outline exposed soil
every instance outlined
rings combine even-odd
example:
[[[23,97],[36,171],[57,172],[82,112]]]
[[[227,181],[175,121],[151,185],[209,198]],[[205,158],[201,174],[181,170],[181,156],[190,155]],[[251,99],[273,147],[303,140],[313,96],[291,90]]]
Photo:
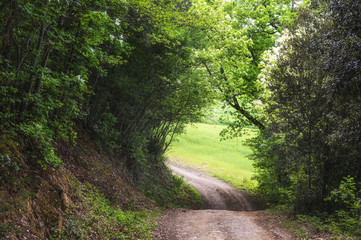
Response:
[[[177,165],[170,163],[169,166],[172,170],[174,174],[181,176],[200,193],[204,201],[204,210],[198,210],[174,209],[168,211],[159,221],[159,229],[156,234],[157,239],[176,240],[242,240],[266,240],[283,239],[285,240],[292,239],[292,236],[284,230],[278,227],[276,223],[272,222],[265,222],[264,219],[265,212],[259,211],[251,196],[245,192],[237,189],[224,182],[209,176],[202,172],[191,168]]]

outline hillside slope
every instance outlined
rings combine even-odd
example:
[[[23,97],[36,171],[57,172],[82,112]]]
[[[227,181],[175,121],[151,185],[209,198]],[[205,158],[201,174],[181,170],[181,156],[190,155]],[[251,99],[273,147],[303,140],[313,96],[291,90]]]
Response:
[[[154,218],[161,212],[155,203],[144,196],[139,185],[135,185],[129,178],[122,159],[99,154],[96,150],[87,136],[78,137],[78,142],[76,146],[63,142],[57,144],[58,156],[62,159],[63,163],[60,167],[43,170],[35,159],[31,159],[31,154],[22,149],[21,145],[6,141],[2,139],[0,143],[1,155],[0,216],[0,238],[13,239],[150,239],[155,223]],[[168,188],[174,190],[167,194],[182,199],[178,194],[184,194],[183,199],[187,199],[187,193],[193,193],[187,189],[183,188],[183,182],[179,182],[177,192],[168,171],[165,167],[159,171],[159,177],[169,177]],[[6,159],[12,160],[6,163]]]

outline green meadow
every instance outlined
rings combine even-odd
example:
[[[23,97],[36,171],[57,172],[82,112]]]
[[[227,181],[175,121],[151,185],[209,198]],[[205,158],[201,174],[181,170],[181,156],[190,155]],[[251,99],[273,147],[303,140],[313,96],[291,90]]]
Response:
[[[257,135],[257,129],[245,129],[245,133],[240,137],[232,139],[222,140],[219,135],[220,131],[226,126],[222,125],[204,124],[198,123],[187,126],[185,134],[179,136],[177,141],[172,144],[167,154],[170,161],[178,162],[179,164],[192,166],[203,170],[210,173],[217,178],[224,180],[239,188],[248,188],[252,183],[251,179],[253,172],[252,160],[251,162],[247,157],[252,151],[244,144],[247,140]]]

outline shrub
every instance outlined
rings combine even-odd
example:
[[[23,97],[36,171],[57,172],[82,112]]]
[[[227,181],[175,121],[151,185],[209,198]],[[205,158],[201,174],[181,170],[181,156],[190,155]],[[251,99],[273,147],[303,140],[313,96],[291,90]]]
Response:
[[[354,178],[349,176],[343,179],[340,184],[339,188],[332,191],[330,195],[326,200],[331,202],[336,205],[338,209],[331,216],[329,220],[332,227],[335,231],[347,233],[351,233],[357,236],[361,236],[361,190],[356,186],[360,184],[355,183]]]

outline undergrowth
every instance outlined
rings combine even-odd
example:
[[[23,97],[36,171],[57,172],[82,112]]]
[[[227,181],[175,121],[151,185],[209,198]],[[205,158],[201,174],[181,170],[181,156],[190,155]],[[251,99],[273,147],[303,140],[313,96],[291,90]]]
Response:
[[[157,205],[174,208],[178,207],[185,208],[198,209],[202,206],[202,202],[200,194],[192,187],[185,183],[182,178],[175,176],[171,176],[170,180],[167,181],[166,184],[162,184],[155,182],[151,182],[154,184],[146,184],[143,191],[148,198],[156,202]]]
[[[113,204],[102,194],[90,184],[85,184],[80,188],[79,195],[80,202],[75,206],[72,207],[68,212],[64,227],[60,231],[58,236],[53,236],[53,239],[152,239],[152,233],[156,225],[156,218],[160,215],[160,210],[151,210],[147,209],[136,211],[123,211],[117,206]]]
[[[172,175],[161,160],[157,159],[158,164],[148,164],[138,165],[135,174],[137,178],[132,179],[127,175],[128,171],[122,163],[113,163],[114,159],[104,154],[98,154],[90,142],[83,139],[78,144],[76,148],[71,144],[59,142],[57,156],[64,162],[56,168],[49,165],[45,168],[36,161],[36,157],[31,158],[22,152],[28,153],[24,149],[10,141],[0,140],[0,194],[0,239],[51,239],[55,240],[84,239],[152,239],[156,224],[156,220],[162,212],[162,207],[200,208],[202,204],[200,195],[180,178]]]
[[[274,215],[284,216],[284,220],[280,221],[280,225],[287,229],[294,237],[296,239],[326,239],[349,240],[354,240],[361,239],[359,234],[360,228],[356,226],[360,225],[360,221],[356,221],[347,214],[343,215],[343,219],[339,218],[339,212],[331,214],[326,213],[300,214],[293,214],[294,212],[292,205],[275,205],[271,207],[266,211]]]

